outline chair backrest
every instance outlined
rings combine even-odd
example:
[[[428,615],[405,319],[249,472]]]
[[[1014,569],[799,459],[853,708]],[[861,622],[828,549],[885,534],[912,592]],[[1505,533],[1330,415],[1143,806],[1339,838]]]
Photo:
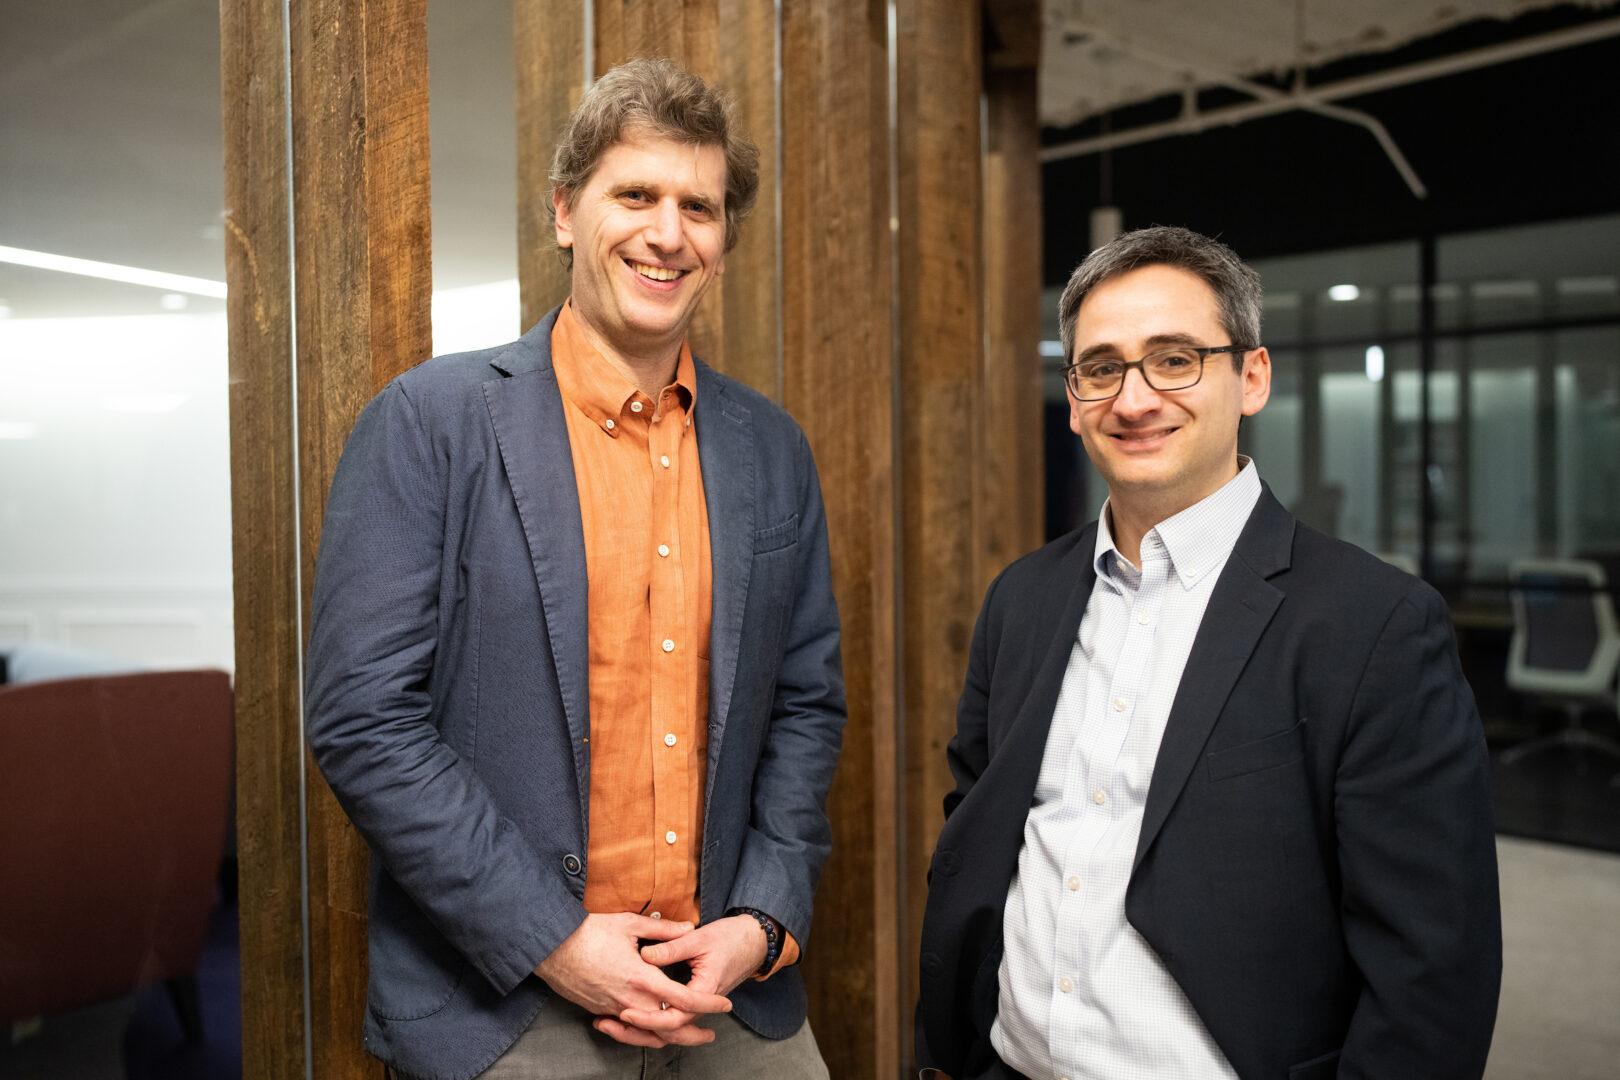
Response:
[[[233,752],[233,697],[227,674],[219,671],[184,671],[84,677],[0,687],[0,1021],[38,1015],[127,993],[145,982],[194,973],[214,896],[226,825]]]
[[[1517,559],[1510,565],[1511,593],[1514,628],[1509,650],[1507,681],[1510,687],[1524,692],[1575,699],[1607,700],[1611,697],[1616,670],[1620,663],[1620,631],[1602,567],[1593,561],[1571,559]]]

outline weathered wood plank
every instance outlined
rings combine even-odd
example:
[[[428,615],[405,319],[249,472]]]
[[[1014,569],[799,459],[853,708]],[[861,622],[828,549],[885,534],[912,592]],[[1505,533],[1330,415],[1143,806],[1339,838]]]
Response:
[[[298,424],[303,578],[307,601],[330,480],[349,432],[363,405],[393,376],[427,358],[431,350],[431,256],[425,0],[314,0],[292,7],[292,79],[298,351]],[[310,1008],[314,1073],[324,1078],[377,1077],[382,1069],[359,1048],[364,1009],[367,863],[366,848],[311,764],[306,802],[311,973]]]
[[[827,506],[835,586],[843,625],[844,663],[850,713],[839,772],[828,799],[836,839],[816,903],[821,916],[805,964],[811,1011],[831,1073],[837,1078],[893,1077],[900,1061],[901,989],[899,971],[899,835],[895,456],[892,273],[888,188],[889,173],[886,5],[879,0],[820,0],[784,5],[782,83],[783,402],[805,429],[818,461]]]
[[[976,499],[979,509],[974,557],[976,590],[981,592],[1005,565],[1044,541],[1043,401],[1039,352],[1042,248],[1037,70],[989,70],[985,77],[988,124],[985,169],[985,364],[982,388],[984,442],[978,460]]]
[[[299,769],[302,756],[297,675],[302,636],[298,615],[297,483],[293,447],[292,273],[286,150],[287,87],[281,2],[246,0],[221,7],[222,79],[225,129],[226,237],[235,663],[239,897],[243,1069],[248,1080],[298,1080],[304,1076],[303,942],[301,912]]]
[[[944,752],[952,733],[979,595],[973,579],[973,545],[981,517],[976,501],[983,437],[981,388],[983,339],[981,270],[980,17],[976,6],[949,0],[903,0],[899,6],[898,73],[900,312],[900,421],[902,458],[905,678],[905,984],[907,1001],[916,1001],[921,922],[926,901],[926,872],[942,819],[941,802],[952,784]]]

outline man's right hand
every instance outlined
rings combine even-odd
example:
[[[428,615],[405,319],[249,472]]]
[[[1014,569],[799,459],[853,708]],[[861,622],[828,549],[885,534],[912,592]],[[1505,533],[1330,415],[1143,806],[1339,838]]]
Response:
[[[535,972],[555,992],[597,1016],[593,1026],[618,1041],[641,1046],[698,1045],[712,1041],[715,1033],[689,1022],[697,1014],[729,1012],[732,1004],[725,997],[699,992],[669,978],[657,967],[643,960],[639,951],[642,940],[672,940],[694,929],[692,924],[623,913],[617,914],[588,914],[578,928],[535,968]],[[651,1023],[645,1027],[631,1026],[617,1018],[628,1010],[662,1013],[665,1002],[676,1015],[665,1024]]]

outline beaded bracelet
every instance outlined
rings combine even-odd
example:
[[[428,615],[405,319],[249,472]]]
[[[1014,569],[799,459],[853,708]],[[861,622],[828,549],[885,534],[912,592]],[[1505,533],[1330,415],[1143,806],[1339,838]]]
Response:
[[[752,916],[758,921],[767,938],[767,952],[764,960],[755,974],[760,978],[769,974],[775,966],[781,954],[781,935],[775,920],[757,909],[745,907],[732,909],[732,914],[740,914]]]

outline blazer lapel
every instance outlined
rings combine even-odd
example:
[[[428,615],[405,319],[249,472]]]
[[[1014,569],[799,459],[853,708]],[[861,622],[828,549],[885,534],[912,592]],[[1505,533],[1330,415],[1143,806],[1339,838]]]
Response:
[[[710,537],[712,573],[708,755],[706,791],[710,790],[738,670],[743,620],[753,560],[753,538],[755,530],[756,468],[751,411],[727,391],[725,384],[705,363],[696,362],[698,388],[693,421],[697,437]]]
[[[1078,630],[1096,581],[1093,556],[1096,542],[1095,522],[1081,534],[1065,563],[1072,584],[1067,594],[1057,590],[1045,594],[1052,599],[1029,614],[1032,627],[1051,627],[1037,632],[1032,638],[1047,641],[1029,690],[1012,721],[1001,746],[991,749],[992,762],[1001,762],[1005,772],[993,787],[1002,794],[1001,804],[1015,809],[1018,829],[1022,830],[1043,760],[1053,715],[1077,638]],[[1014,610],[1009,617],[1022,620],[1026,616]],[[1018,845],[1012,847],[1015,860]]]
[[[582,821],[589,821],[589,685],[587,568],[578,493],[562,400],[550,357],[550,337],[556,310],[492,361],[492,366],[506,377],[484,383],[484,393],[502,461],[517,508],[540,591],[545,626],[575,758]]]
[[[1265,487],[1214,589],[1183,672],[1158,753],[1149,790],[1132,872],[1140,865],[1194,769],[1227,698],[1286,594],[1267,579],[1288,568],[1295,522]]]

